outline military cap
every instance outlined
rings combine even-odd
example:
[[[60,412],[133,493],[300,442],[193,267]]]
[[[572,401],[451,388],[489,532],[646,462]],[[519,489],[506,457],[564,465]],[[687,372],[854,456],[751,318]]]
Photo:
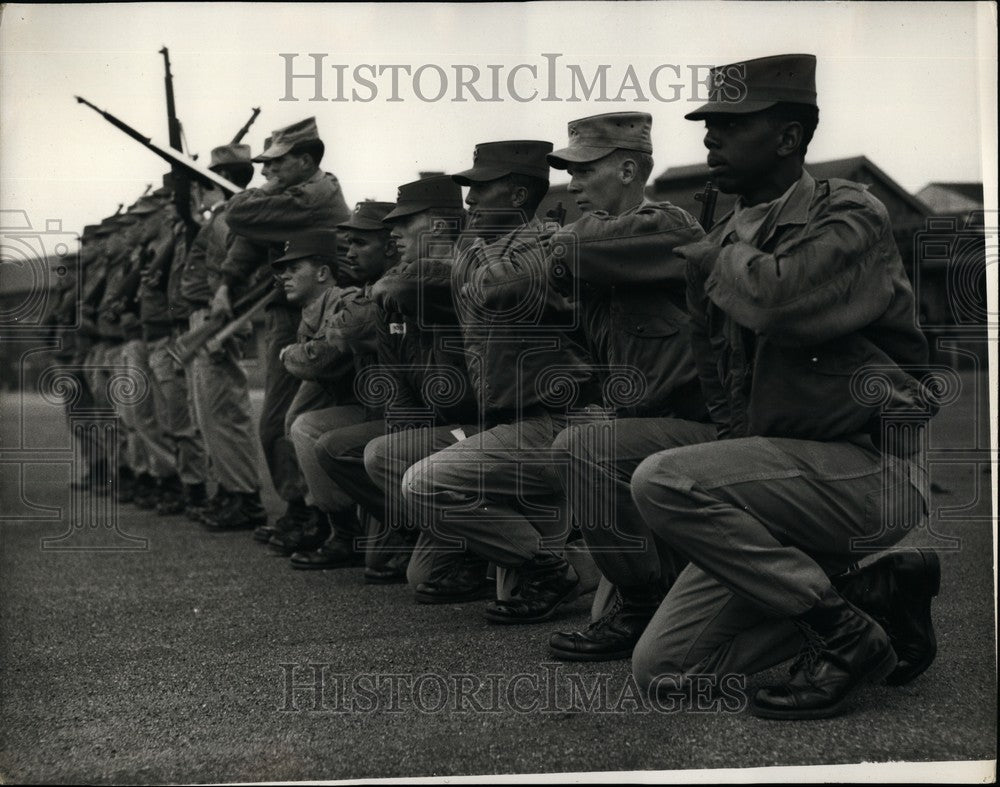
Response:
[[[569,146],[547,155],[548,163],[555,169],[566,169],[570,164],[596,161],[619,149],[632,150],[652,154],[652,147],[650,135],[652,120],[651,114],[638,112],[618,112],[592,116],[568,122]]]
[[[81,234],[81,240],[88,240],[96,236],[97,233],[100,228],[100,225],[85,225]]]
[[[238,164],[251,164],[251,149],[249,145],[243,144],[230,144],[214,148],[211,152],[211,157],[209,165],[209,169],[214,169],[215,167]]]
[[[387,230],[388,226],[383,223],[383,218],[394,209],[396,203],[371,201],[358,202],[350,217],[344,222],[337,225],[338,229],[351,229],[369,231]]]
[[[713,68],[710,72],[711,85],[708,103],[685,115],[686,120],[700,120],[711,114],[746,114],[763,110],[782,102],[816,105],[817,101],[815,81],[816,57],[810,54],[786,54],[749,60]]]
[[[335,265],[337,256],[337,231],[332,229],[306,230],[298,233],[285,243],[283,256],[275,260],[271,264],[272,268],[279,271],[289,263],[303,258],[318,258],[325,264]]]
[[[520,174],[548,180],[549,176],[549,167],[546,155],[552,151],[553,146],[551,142],[532,140],[516,140],[481,143],[474,148],[472,168],[452,175],[452,179],[461,186],[470,186],[474,182],[486,182],[498,179],[511,174]]]
[[[383,217],[383,221],[391,221],[427,210],[437,208],[462,209],[464,205],[462,198],[461,188],[446,174],[422,179],[401,185],[398,190],[395,208]]]
[[[152,192],[150,196],[162,200],[171,198],[173,194],[172,189],[165,187],[161,187],[156,189]]]
[[[293,150],[295,146],[305,142],[320,141],[315,117],[311,117],[284,128],[273,131],[271,137],[266,141],[264,151],[251,160],[261,162],[281,157]]]

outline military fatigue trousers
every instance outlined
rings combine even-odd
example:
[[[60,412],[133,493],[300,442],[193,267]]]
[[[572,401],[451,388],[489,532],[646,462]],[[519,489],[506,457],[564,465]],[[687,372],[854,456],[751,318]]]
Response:
[[[194,413],[194,406],[185,368],[167,352],[167,346],[172,337],[163,337],[149,343],[149,364],[155,384],[153,389],[156,417],[165,441],[173,457],[173,464],[180,479],[185,485],[203,484],[207,479],[207,462],[204,446]]]
[[[279,305],[265,309],[265,349],[262,361],[265,375],[264,399],[259,424],[259,434],[261,445],[272,482],[279,497],[287,502],[304,498],[307,492],[306,484],[298,465],[294,449],[286,429],[286,415],[298,390],[301,381],[287,372],[278,355],[282,348],[296,342],[299,311],[289,306]]]
[[[469,549],[503,568],[516,568],[542,554],[563,555],[568,529],[565,499],[553,462],[552,441],[565,425],[565,416],[543,410],[513,423],[501,424],[460,441],[414,464],[404,474],[401,486],[408,517],[443,550]]]
[[[120,395],[112,395],[112,401],[119,413],[128,435],[128,452],[129,462],[135,473],[148,473],[157,478],[167,478],[175,473],[173,446],[169,444],[157,419],[154,398],[156,394],[157,384],[149,362],[149,352],[145,340],[136,338],[128,341],[121,346],[118,364],[127,375],[132,391],[119,390]]]
[[[259,461],[259,444],[252,425],[252,413],[246,374],[238,362],[242,354],[244,340],[233,337],[214,353],[203,347],[191,362],[191,387],[195,415],[208,457],[208,478],[229,492],[250,493],[260,488]],[[190,325],[192,330],[202,326],[209,315],[208,309],[201,309],[191,314]]]
[[[809,610],[830,585],[829,578],[862,557],[895,544],[912,529],[926,523],[926,475],[916,463],[877,452],[865,434],[847,441],[825,442],[759,437],[723,440],[669,449],[652,455],[640,464],[632,479],[633,498],[650,531],[690,560],[643,634],[633,654],[632,670],[640,686],[651,686],[659,677],[692,674],[747,674],[771,667],[795,654],[801,638],[789,618]]]

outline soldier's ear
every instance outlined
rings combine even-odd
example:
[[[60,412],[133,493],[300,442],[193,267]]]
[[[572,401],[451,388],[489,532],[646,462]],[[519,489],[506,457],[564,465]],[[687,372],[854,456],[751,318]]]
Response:
[[[385,242],[384,247],[384,251],[383,253],[386,258],[392,259],[398,256],[398,251],[395,240],[390,236]]]
[[[621,163],[619,167],[619,176],[623,184],[627,185],[631,183],[635,180],[638,168],[636,162],[632,159],[626,158]]]
[[[801,147],[803,136],[803,128],[801,124],[795,121],[783,124],[779,132],[778,145],[776,152],[779,157],[787,157],[793,155],[797,155]]]
[[[510,191],[511,206],[515,208],[519,208],[523,206],[527,200],[528,196],[528,189],[523,186],[516,186]]]

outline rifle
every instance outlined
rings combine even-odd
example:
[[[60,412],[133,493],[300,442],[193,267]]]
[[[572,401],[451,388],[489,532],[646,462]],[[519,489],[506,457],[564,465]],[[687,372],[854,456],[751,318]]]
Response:
[[[546,218],[556,222],[561,226],[565,225],[566,211],[561,200],[555,206],[546,213]]]
[[[695,195],[695,199],[703,204],[699,218],[699,222],[705,232],[710,231],[713,223],[717,200],[718,190],[710,180],[705,185],[704,190]]]
[[[243,189],[224,178],[197,162],[192,158],[169,147],[165,147],[154,142],[112,114],[100,109],[90,102],[79,96],[75,96],[77,101],[89,107],[106,119],[111,124],[169,163],[173,169],[175,165],[185,169],[188,173],[197,175],[219,186],[229,194],[240,193]]]
[[[230,144],[237,144],[241,142],[257,118],[261,111],[259,107],[252,108],[252,113],[249,119],[234,136]]]
[[[168,139],[170,147],[179,152],[183,153],[182,135],[182,127],[176,112],[173,81],[168,49],[165,45],[159,51],[164,57],[166,106],[168,125]],[[191,240],[198,227],[191,214],[190,179],[187,171],[172,163],[172,172],[174,184],[174,201],[178,214],[183,221],[188,233],[188,241]]]
[[[225,317],[220,315],[211,318],[198,328],[190,330],[168,343],[165,349],[177,362],[186,365],[191,362],[202,347],[208,346],[211,351],[218,348],[224,341],[243,327],[278,294],[272,278],[268,277],[236,302],[233,306],[234,317],[228,323]]]

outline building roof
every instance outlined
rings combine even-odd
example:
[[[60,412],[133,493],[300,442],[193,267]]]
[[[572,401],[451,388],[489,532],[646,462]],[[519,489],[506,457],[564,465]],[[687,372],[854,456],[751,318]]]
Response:
[[[933,187],[953,192],[969,200],[974,201],[982,205],[984,201],[983,182],[931,182],[917,193],[919,195],[929,188]]]

